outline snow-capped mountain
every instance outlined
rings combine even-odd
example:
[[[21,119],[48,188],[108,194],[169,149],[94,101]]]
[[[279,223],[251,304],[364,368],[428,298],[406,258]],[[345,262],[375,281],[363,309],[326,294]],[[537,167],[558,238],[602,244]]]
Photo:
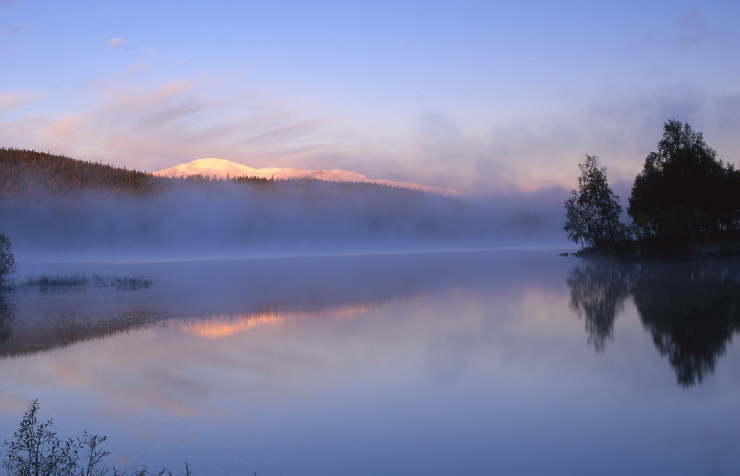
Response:
[[[285,179],[308,178],[331,181],[368,182],[406,188],[417,189],[432,193],[443,195],[459,195],[458,191],[448,188],[442,188],[408,182],[402,182],[387,180],[372,180],[361,174],[337,169],[312,171],[289,168],[266,167],[258,169],[226,160],[213,158],[204,158],[152,173],[157,176],[176,177],[201,174],[200,175],[222,178],[241,176],[253,176],[266,178]]]

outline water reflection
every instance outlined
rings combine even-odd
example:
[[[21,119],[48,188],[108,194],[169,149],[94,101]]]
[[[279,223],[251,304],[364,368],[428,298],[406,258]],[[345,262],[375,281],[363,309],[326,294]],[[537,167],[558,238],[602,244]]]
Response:
[[[305,318],[342,320],[366,313],[374,306],[383,302],[336,305],[327,302],[324,306],[316,306],[295,308],[279,306],[208,315],[188,316],[187,309],[172,304],[166,310],[149,303],[139,303],[109,302],[117,297],[114,292],[91,296],[75,296],[74,305],[62,295],[33,300],[36,296],[22,296],[23,314],[22,319],[15,319],[15,304],[0,296],[0,357],[28,355],[93,339],[100,339],[121,333],[158,326],[167,326],[169,321],[177,322],[176,317],[183,318],[181,330],[202,338],[215,339],[231,336],[259,326],[276,325]],[[97,300],[104,300],[109,304],[103,307],[95,305]],[[34,305],[28,306],[29,299]]]
[[[571,308],[577,312],[579,316],[585,316],[586,328],[589,338],[589,343],[593,345],[598,353],[603,351],[607,340],[612,337],[615,318],[623,308],[624,301],[630,294],[629,288],[631,267],[618,263],[611,263],[587,261],[582,265],[571,269],[567,280],[570,292]]]
[[[0,345],[0,358],[46,351],[91,339],[97,339],[132,330],[164,325],[170,320],[188,319],[188,332],[208,338],[231,335],[261,322],[355,315],[387,303],[397,303],[440,292],[454,286],[468,285],[499,288],[516,287],[515,282],[529,280],[526,264],[540,261],[536,255],[515,253],[501,257],[483,253],[433,254],[295,258],[260,260],[238,260],[221,262],[179,263],[136,267],[135,271],[89,269],[90,273],[154,276],[155,284],[152,288],[134,291],[119,291],[112,289],[41,293],[37,292],[19,292],[11,298],[16,302],[14,319],[8,318]]]
[[[724,354],[735,332],[740,331],[740,267],[735,263],[618,263],[600,260],[586,260],[571,269],[567,281],[570,291],[571,307],[584,317],[589,340],[598,352],[603,351],[606,342],[613,334],[615,318],[623,308],[626,299],[631,296],[644,326],[651,334],[656,347],[662,355],[667,356],[681,386],[690,386],[700,382],[708,375],[713,373],[717,358]]]
[[[215,315],[197,320],[185,321],[182,327],[182,331],[207,339],[216,339],[228,337],[261,326],[276,326],[288,322],[295,321],[306,318],[316,319],[327,318],[338,320],[350,319],[366,313],[372,309],[373,305],[366,303],[354,305],[333,306],[311,309],[268,309],[242,314]]]
[[[162,321],[169,314],[148,307],[134,306],[117,306],[112,309],[102,310],[98,306],[82,307],[70,310],[63,300],[55,299],[41,305],[30,306],[24,305],[22,312],[16,312],[16,304],[9,304],[7,299],[0,299],[0,358],[28,355],[70,345],[76,343],[105,337],[137,329],[147,328]]]
[[[574,260],[548,251],[259,260],[191,264],[82,266],[50,271],[152,276],[156,286],[139,292],[19,293],[8,298],[13,305],[10,336],[0,347],[50,350],[19,358],[0,358],[0,431],[11,436],[28,402],[38,397],[65,436],[89,431],[110,436],[111,463],[179,467],[184,460],[195,464],[196,474],[490,474],[738,474],[740,416],[735,408],[740,391],[740,349],[728,346],[711,384],[687,393],[674,384],[674,373],[646,333],[631,299],[640,273],[631,268],[580,267],[571,271],[570,286],[565,282]],[[604,354],[584,345],[583,323],[575,318],[570,303],[581,312]],[[105,337],[118,321],[132,326],[112,337]],[[150,328],[134,330],[137,322]]]
[[[9,340],[12,334],[12,325],[14,318],[15,309],[14,304],[9,301],[3,294],[0,294],[0,344],[2,344]]]

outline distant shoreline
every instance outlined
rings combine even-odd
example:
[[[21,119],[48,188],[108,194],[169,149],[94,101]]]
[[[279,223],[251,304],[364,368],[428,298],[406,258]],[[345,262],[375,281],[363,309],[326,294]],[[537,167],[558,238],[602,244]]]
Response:
[[[589,247],[568,255],[583,258],[604,258],[630,262],[638,262],[659,261],[672,262],[695,261],[729,261],[740,260],[740,242],[712,243],[697,245],[688,250],[684,249],[673,249],[648,245],[633,242],[621,246],[617,245],[606,247]]]

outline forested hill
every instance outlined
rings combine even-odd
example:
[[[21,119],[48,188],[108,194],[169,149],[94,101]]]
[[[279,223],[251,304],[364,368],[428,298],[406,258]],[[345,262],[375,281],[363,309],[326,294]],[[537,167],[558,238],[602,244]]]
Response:
[[[146,173],[93,162],[82,161],[59,155],[25,150],[0,148],[0,198],[4,200],[20,199],[31,194],[41,193],[56,196],[65,196],[77,191],[102,190],[144,194],[161,187],[163,180]]]
[[[487,247],[494,243],[529,243],[561,228],[538,214],[495,209],[487,206],[418,190],[368,182],[333,182],[310,178],[277,180],[255,177],[231,177],[225,180],[195,175],[184,178],[157,177],[145,173],[43,153],[0,148],[0,231],[26,252],[57,253],[70,252],[151,254],[206,253],[276,253],[439,249],[453,247]]]
[[[420,201],[428,201],[457,209],[462,205],[458,200],[426,193],[421,191],[365,182],[331,182],[314,179],[300,179],[278,180],[255,177],[234,177],[226,181],[199,175],[182,178],[158,177],[148,173],[91,162],[76,160],[65,156],[33,151],[8,148],[0,148],[0,202],[7,204],[36,205],[47,203],[57,203],[60,198],[74,197],[86,192],[99,191],[130,196],[147,197],[180,186],[216,187],[227,182],[258,191],[265,199],[296,200],[307,203],[331,202],[357,199],[363,197],[372,203],[378,200],[411,206]]]

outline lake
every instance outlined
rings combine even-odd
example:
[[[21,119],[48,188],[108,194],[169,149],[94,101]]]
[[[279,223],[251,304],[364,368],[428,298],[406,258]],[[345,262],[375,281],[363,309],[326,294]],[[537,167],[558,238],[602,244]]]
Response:
[[[359,475],[400,474],[727,475],[740,473],[740,349],[732,342],[740,327],[740,267],[736,262],[623,264],[557,256],[564,249],[528,250],[144,263],[21,263],[21,274],[84,272],[106,276],[148,276],[155,283],[148,289],[79,288],[18,290],[0,300],[0,439],[10,439],[30,401],[40,399],[40,419],[51,419],[62,438],[88,432],[108,436],[109,464],[164,466],[181,472],[186,460],[197,475]]]

